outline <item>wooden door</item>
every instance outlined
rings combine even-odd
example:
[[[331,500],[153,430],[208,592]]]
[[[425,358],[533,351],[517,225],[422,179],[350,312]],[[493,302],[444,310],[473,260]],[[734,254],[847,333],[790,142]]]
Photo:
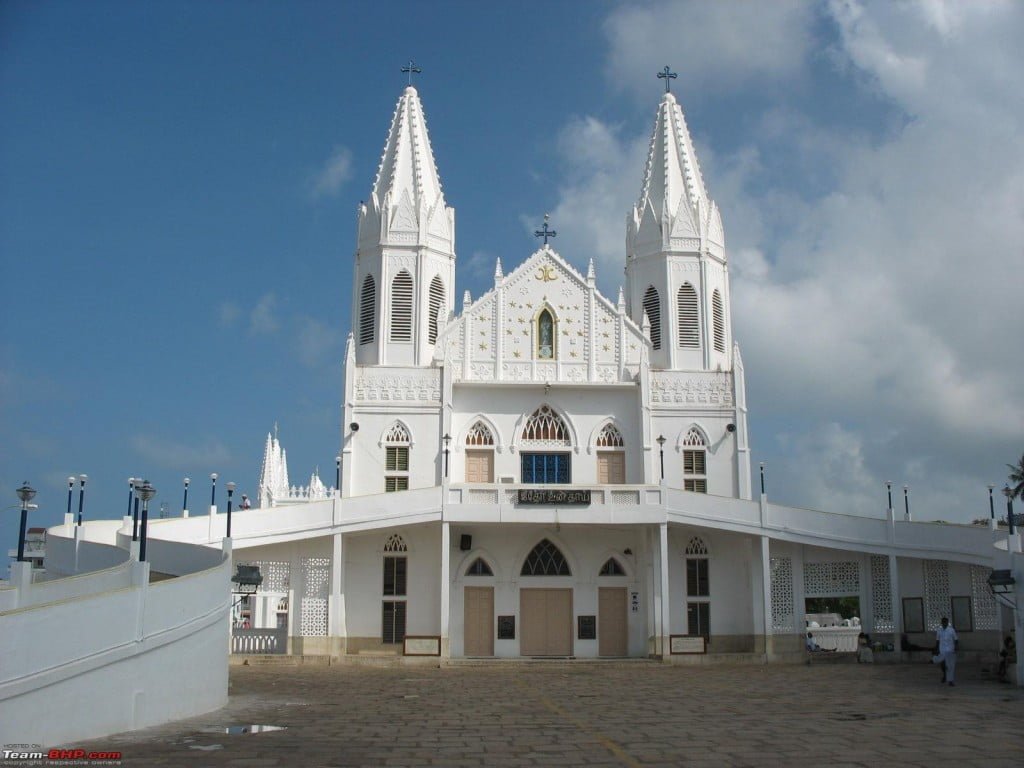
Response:
[[[524,656],[571,656],[573,650],[572,627],[572,589],[520,589],[520,654]]]
[[[628,652],[627,633],[627,602],[626,587],[600,587],[599,592],[598,624],[599,656],[626,656]]]
[[[598,451],[597,456],[597,468],[598,484],[625,484],[625,453],[620,451]]]
[[[487,450],[466,450],[466,483],[493,483],[493,451]]]
[[[494,587],[464,587],[464,656],[494,656]]]

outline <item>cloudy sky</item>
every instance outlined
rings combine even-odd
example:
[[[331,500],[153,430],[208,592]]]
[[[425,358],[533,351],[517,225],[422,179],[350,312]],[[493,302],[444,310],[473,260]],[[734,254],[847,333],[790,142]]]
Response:
[[[408,58],[423,66],[419,87],[447,199],[457,209],[458,290],[485,291],[497,256],[508,269],[536,248],[531,233],[549,210],[561,253],[582,269],[593,255],[601,289],[613,295],[622,278],[625,212],[638,193],[649,133],[662,86],[654,74],[668,63],[698,148],[706,183],[723,212],[732,276],[734,328],[746,362],[754,461],[767,461],[770,497],[790,504],[872,515],[883,513],[885,480],[909,485],[915,517],[961,521],[988,514],[986,484],[1005,482],[1005,464],[1024,453],[1024,89],[1024,6],[1014,2],[696,2],[428,3],[228,2],[8,2],[0,2],[0,275],[0,488],[15,505],[14,489],[26,478],[39,489],[38,525],[60,520],[69,474],[88,473],[86,516],[121,515],[129,475],[150,477],[171,514],[180,511],[183,476],[205,489],[212,470],[254,492],[264,437],[277,421],[296,481],[319,465],[330,484],[337,450],[343,342],[349,328],[355,206],[368,194]],[[0,543],[14,546],[16,514],[0,515]]]

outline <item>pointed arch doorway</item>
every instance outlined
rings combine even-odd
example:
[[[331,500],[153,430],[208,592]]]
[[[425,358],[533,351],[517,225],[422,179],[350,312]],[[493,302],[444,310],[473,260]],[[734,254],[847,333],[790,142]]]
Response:
[[[520,619],[521,625],[520,656],[573,656],[573,588],[520,588]],[[521,571],[521,577],[572,577],[569,564],[557,546],[547,539],[543,539],[537,544],[524,561]]]

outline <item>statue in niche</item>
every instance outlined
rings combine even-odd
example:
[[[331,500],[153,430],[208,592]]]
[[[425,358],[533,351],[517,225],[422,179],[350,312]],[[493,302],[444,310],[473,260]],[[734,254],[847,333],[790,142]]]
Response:
[[[541,312],[538,318],[538,359],[554,359],[554,325],[551,313],[546,309]]]

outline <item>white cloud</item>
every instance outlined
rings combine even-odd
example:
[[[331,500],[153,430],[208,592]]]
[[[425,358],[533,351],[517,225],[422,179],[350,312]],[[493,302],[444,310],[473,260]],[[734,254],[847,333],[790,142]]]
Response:
[[[229,301],[221,303],[219,315],[221,327],[229,327],[235,324],[241,315],[241,309],[237,302]]]
[[[650,95],[653,76],[667,64],[675,68],[681,81],[691,86],[722,88],[751,79],[796,77],[799,73],[811,38],[810,28],[814,18],[814,8],[802,0],[773,0],[769,2],[708,2],[704,0],[675,0],[619,8],[608,17],[603,28],[611,46],[605,70],[614,85]]]
[[[339,329],[329,326],[314,318],[305,316],[298,319],[297,323],[298,327],[295,351],[300,361],[309,368],[316,368],[328,362],[335,363],[341,358],[342,333]]]
[[[140,434],[132,437],[131,444],[138,455],[160,468],[186,470],[199,466],[221,466],[229,464],[232,460],[230,452],[226,446],[217,439],[209,438],[198,444],[186,444],[148,434]]]
[[[273,292],[262,295],[249,313],[249,327],[251,332],[255,334],[272,334],[280,328],[280,321],[277,315],[277,298]]]
[[[351,152],[347,147],[337,146],[322,166],[310,179],[310,189],[312,198],[317,199],[336,196],[344,184],[351,179],[353,173]]]

